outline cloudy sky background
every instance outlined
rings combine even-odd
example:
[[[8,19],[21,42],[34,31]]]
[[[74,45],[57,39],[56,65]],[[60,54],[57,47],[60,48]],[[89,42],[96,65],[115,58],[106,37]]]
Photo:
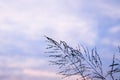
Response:
[[[91,48],[96,46],[97,48],[104,60],[106,59],[110,60],[112,53],[113,53],[117,50],[116,48],[120,43],[120,5],[120,1],[118,0],[65,0],[0,0],[0,80],[61,80],[61,76],[57,75],[53,67],[49,65],[47,55],[44,54],[46,45],[44,35],[46,35],[55,39],[56,40],[62,40],[66,41],[69,45],[75,46],[82,43],[83,44]]]

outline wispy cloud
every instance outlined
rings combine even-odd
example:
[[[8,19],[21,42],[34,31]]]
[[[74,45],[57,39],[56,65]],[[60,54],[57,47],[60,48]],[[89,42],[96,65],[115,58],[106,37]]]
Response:
[[[118,47],[116,46],[120,45],[119,34],[120,30],[120,26],[118,24],[117,26],[113,26],[109,28],[108,33],[109,35],[102,39],[101,42],[106,45]]]
[[[25,69],[23,72],[25,75],[37,77],[46,77],[50,78],[53,77],[51,78],[60,77],[60,76],[55,73],[46,71],[37,70]]]
[[[113,19],[120,19],[120,11],[119,8],[120,6],[119,5],[115,4],[115,1],[113,1],[111,0],[111,1],[108,1],[108,0],[105,1],[105,0],[98,0],[98,1],[97,0],[95,6],[99,9],[99,12],[105,16]],[[116,3],[118,2],[116,1]],[[119,2],[118,3],[119,3]]]
[[[110,19],[115,20],[119,19],[120,17],[119,5],[115,5],[109,1],[100,0],[94,1],[95,0],[90,1],[86,0],[56,0],[17,0],[19,1],[13,0],[9,0],[11,1],[5,0],[1,0],[0,3],[0,12],[1,10],[0,17],[0,44],[1,60],[7,62],[5,63],[0,62],[1,66],[0,67],[5,67],[5,70],[13,68],[17,68],[24,70],[23,72],[14,72],[17,73],[21,73],[25,72],[25,74],[30,75],[38,76],[39,75],[51,77],[56,76],[52,72],[49,76],[48,73],[48,68],[45,72],[39,71],[34,71],[31,67],[36,67],[43,66],[47,68],[49,67],[44,66],[47,64],[45,59],[40,55],[45,51],[43,51],[45,47],[44,40],[44,35],[47,35],[57,40],[64,40],[70,44],[72,45],[80,43],[84,43],[90,46],[92,46],[96,45],[97,40],[100,39],[99,41],[100,41],[105,44],[111,44],[111,40],[109,40],[109,36],[107,39],[101,39],[100,36],[100,32],[102,32],[99,25],[103,22],[98,19],[102,17],[106,17]],[[120,30],[118,23],[117,26],[110,28],[104,28],[107,30],[111,33],[118,33]],[[14,76],[15,77],[11,77],[11,80],[18,80],[18,78]],[[118,44],[118,40],[116,39],[114,44]],[[25,78],[21,78],[18,76],[21,80],[25,80]],[[9,78],[12,75],[8,74]],[[2,71],[2,68],[0,68],[0,71]],[[29,68],[29,70],[28,70],[24,68]],[[6,75],[4,75],[0,77],[4,77]],[[34,80],[34,78],[30,79]],[[3,80],[6,78],[2,79]]]
[[[66,2],[67,6],[66,6],[63,4],[59,4],[59,2],[53,0],[53,1],[50,2],[49,5],[47,5],[49,1],[48,2],[44,1],[34,1],[33,7],[31,10],[31,8],[32,3],[30,2],[27,3],[23,1],[24,2],[20,1],[19,5],[18,2],[14,1],[10,3],[7,3],[3,2],[4,4],[3,9],[2,7],[3,14],[0,15],[3,17],[1,18],[4,22],[2,25],[1,30],[5,30],[12,31],[12,32],[17,34],[18,33],[26,35],[26,37],[32,38],[33,39],[37,37],[41,34],[44,35],[48,34],[51,35],[58,36],[57,38],[63,39],[67,40],[68,38],[73,41],[71,38],[71,34],[70,36],[69,33],[74,33],[75,30],[76,34],[79,34],[78,39],[88,43],[89,44],[94,44],[94,42],[96,38],[97,32],[97,27],[96,30],[92,31],[94,27],[95,28],[97,26],[95,20],[90,20],[86,18],[86,20],[82,15],[78,15],[78,16],[71,13],[68,13],[72,11],[68,8],[70,7],[75,9],[79,9],[79,5],[82,3],[78,3],[78,1],[60,1],[60,3],[64,3]],[[25,6],[26,7],[21,10],[18,9],[21,8],[22,3],[24,7]],[[37,2],[41,3],[38,6]],[[87,41],[88,37],[89,38],[89,42]],[[8,14],[4,14],[5,13],[10,13]],[[81,2],[83,3],[83,1],[79,1]],[[89,37],[90,35],[91,37],[90,39]],[[37,6],[35,5],[36,3],[37,5]],[[12,23],[14,24],[9,24]],[[16,5],[17,3],[18,5]],[[29,5],[30,7],[28,7]],[[26,9],[27,7],[27,11]],[[24,5],[25,4],[27,5]],[[41,4],[43,5],[40,5]]]
[[[103,43],[101,44],[112,46],[118,47],[120,45],[120,41],[117,39],[104,38],[103,38],[101,42]]]
[[[120,30],[120,25],[116,25],[118,26],[115,26],[111,28],[110,28],[109,32],[112,34],[119,34]]]

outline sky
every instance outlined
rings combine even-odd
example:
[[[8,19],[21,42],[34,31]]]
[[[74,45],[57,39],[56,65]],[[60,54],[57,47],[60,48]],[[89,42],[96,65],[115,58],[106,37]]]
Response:
[[[0,80],[61,80],[61,76],[60,75],[56,75],[56,68],[49,64],[48,57],[47,58],[48,55],[44,53],[46,50],[46,44],[44,35],[48,36],[58,41],[61,40],[65,41],[70,45],[74,47],[78,45],[78,44],[82,44],[91,48],[97,47],[100,54],[99,54],[104,60],[107,59],[106,61],[110,59],[112,54],[112,53],[116,52],[116,48],[120,43],[120,4],[120,0],[0,0]],[[104,63],[106,63],[105,60]]]

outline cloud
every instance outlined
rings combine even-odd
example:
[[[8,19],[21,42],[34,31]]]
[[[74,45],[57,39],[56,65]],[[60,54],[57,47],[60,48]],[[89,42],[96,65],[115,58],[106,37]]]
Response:
[[[119,35],[120,29],[120,27],[118,23],[117,26],[113,26],[108,29],[108,35],[107,36],[103,38],[101,42],[106,45],[108,45],[118,47],[116,46],[120,45]]]
[[[96,2],[95,6],[96,6],[98,10],[99,8],[99,12],[105,16],[111,18],[112,19],[116,19],[114,20],[119,19],[120,19],[120,12],[119,7],[120,7],[118,4],[117,6],[117,1],[112,1],[114,2],[110,1],[106,0],[107,1],[103,0],[97,0],[99,1],[94,1]],[[115,4],[115,2],[116,2],[116,3]]]
[[[48,78],[55,77],[60,77],[60,76],[55,74],[55,73],[47,71],[43,71],[39,70],[41,71],[37,70],[25,69],[23,72],[25,75],[37,77],[50,77]]]
[[[4,62],[5,60],[5,64],[0,62],[1,66],[1,67],[5,67],[7,69],[15,68],[25,70],[23,71],[26,75],[33,76],[39,76],[40,75],[44,77],[52,77],[52,79],[55,75],[54,73],[47,71],[48,69],[45,71],[40,69],[39,71],[31,69],[33,68],[40,67],[49,68],[47,67],[46,66],[46,59],[43,59],[41,55],[42,54],[45,47],[44,38],[43,36],[46,35],[55,39],[56,40],[63,40],[67,42],[72,45],[80,43],[85,43],[90,46],[93,46],[97,44],[96,42],[99,37],[99,32],[101,32],[99,26],[99,21],[98,17],[103,17],[103,15],[113,19],[118,19],[120,18],[119,5],[114,5],[108,2],[106,2],[102,0],[92,1],[88,2],[88,0],[58,0],[18,0],[20,1],[12,0],[11,1],[5,0],[1,0],[0,3],[0,12],[1,10],[0,17],[0,50],[2,56],[0,59]],[[101,41],[105,44],[111,44],[115,45],[119,43],[118,41],[112,42],[113,41],[108,39],[110,38],[106,38]],[[120,31],[118,26],[111,28],[110,31],[112,33],[117,33]],[[8,74],[9,78],[11,75],[11,80],[18,80],[17,75],[16,77],[12,77],[12,75]],[[31,79],[27,79],[23,78],[19,80],[29,80]],[[23,72],[18,70],[18,71],[17,73],[23,74],[21,73]],[[26,53],[28,53],[27,56],[30,55],[29,57],[26,57]],[[37,59],[36,57],[32,56],[37,56]],[[31,78],[34,80],[38,80]],[[15,72],[16,73],[17,69]],[[43,80],[45,79],[40,79]]]
[[[59,75],[54,72],[47,71],[37,70],[26,69],[23,71],[24,75],[25,75],[33,77],[45,77],[49,79],[51,79],[51,78],[59,80],[60,79],[61,80],[61,78],[65,76],[61,75]],[[63,78],[63,80],[69,80],[67,79],[72,80],[79,78],[80,80],[80,76],[78,75],[74,75],[69,77]]]
[[[120,41],[117,39],[112,39],[108,37],[109,38],[103,38],[101,42],[102,44],[107,45],[118,47],[120,45]]]
[[[32,71],[37,74],[36,70],[37,71],[39,71],[43,72],[40,70],[44,70],[48,67],[45,68],[45,67],[48,63],[46,62],[47,60],[35,57],[31,56],[33,57],[28,56],[30,57],[22,56],[24,57],[18,56],[10,55],[12,56],[0,56],[0,62],[1,60],[0,65],[0,79],[2,80],[6,79],[5,80],[7,79],[12,80],[16,79],[14,80],[20,80],[29,79],[30,77],[34,78],[29,80],[34,80],[35,77],[38,77],[38,76],[35,75],[31,76],[30,74],[29,78],[24,72],[26,72],[26,70],[31,69],[29,70],[34,70],[36,71]],[[40,80],[40,77],[44,77],[45,79],[45,76],[40,76],[38,73],[39,77]],[[44,75],[45,75],[44,71],[43,74]],[[49,69],[46,70],[49,71]]]
[[[0,61],[1,66],[0,67],[4,67],[13,68],[18,68],[16,69],[20,68],[18,69],[31,68],[38,68],[39,66],[39,69],[41,65],[42,66],[48,64],[47,61],[47,59],[46,61],[44,57],[44,59],[36,57],[30,56],[32,57],[28,56],[30,57],[26,56],[23,56],[23,57],[13,55],[11,59],[11,56],[0,56],[1,63]],[[5,63],[2,62],[3,60],[4,62]]]
[[[80,9],[80,6],[82,9],[81,3],[84,3],[84,1],[77,2],[79,1],[75,0],[77,1],[63,1],[58,2],[53,0],[51,2],[41,1],[33,1],[31,0],[30,2],[24,1],[12,1],[9,3],[2,1],[3,4],[1,9],[3,13],[2,12],[0,18],[1,16],[2,25],[0,28],[1,31],[4,32],[15,34],[17,34],[26,35],[24,36],[30,39],[38,39],[38,37],[45,35],[51,36],[56,38],[59,39],[66,40],[66,42],[69,38],[70,42],[69,40],[68,42],[75,43],[75,41],[81,41],[86,43],[89,45],[94,45],[97,37],[97,24],[95,20],[87,18],[84,18],[83,15],[76,15],[72,13],[68,13],[72,11],[68,8],[70,7],[74,9]],[[25,6],[25,8],[21,9],[21,5]],[[64,3],[66,2],[67,5],[64,5],[62,3],[66,4]],[[32,7],[31,6],[32,3],[34,3]],[[77,37],[75,37],[73,36],[77,35]],[[73,38],[76,38],[74,41]],[[49,4],[49,5],[46,4],[50,3]],[[37,4],[40,3],[39,5]],[[3,32],[2,34],[4,34]],[[17,4],[19,5],[16,5]],[[43,5],[40,5],[41,4]],[[7,14],[8,13],[10,14]],[[71,35],[72,34],[74,35]]]
[[[120,32],[120,25],[116,26],[113,26],[115,27],[110,28],[109,32],[113,34],[116,34]]]

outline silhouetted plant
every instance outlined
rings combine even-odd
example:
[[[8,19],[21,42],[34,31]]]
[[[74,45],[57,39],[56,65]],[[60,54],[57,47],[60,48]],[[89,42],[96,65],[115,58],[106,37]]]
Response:
[[[111,80],[109,79],[114,80],[120,80],[120,76],[116,77],[115,74],[116,74],[120,75],[120,60],[113,55],[112,63],[109,65],[110,69],[110,71],[109,69],[105,75],[102,67],[102,62],[100,57],[96,49],[96,48],[91,49],[93,50],[88,50],[88,48],[83,47],[85,46],[81,46],[83,45],[79,46],[75,49],[69,46],[66,42],[62,41],[58,42],[54,40],[53,39],[46,36],[45,36],[49,44],[47,45],[47,49],[51,50],[46,53],[52,53],[48,56],[54,58],[52,61],[49,61],[53,64],[58,66],[60,70],[59,74],[61,74],[65,76],[66,77],[67,77],[71,76],[76,75],[80,76],[79,80]],[[120,47],[118,47],[119,49],[119,54],[120,52]]]

